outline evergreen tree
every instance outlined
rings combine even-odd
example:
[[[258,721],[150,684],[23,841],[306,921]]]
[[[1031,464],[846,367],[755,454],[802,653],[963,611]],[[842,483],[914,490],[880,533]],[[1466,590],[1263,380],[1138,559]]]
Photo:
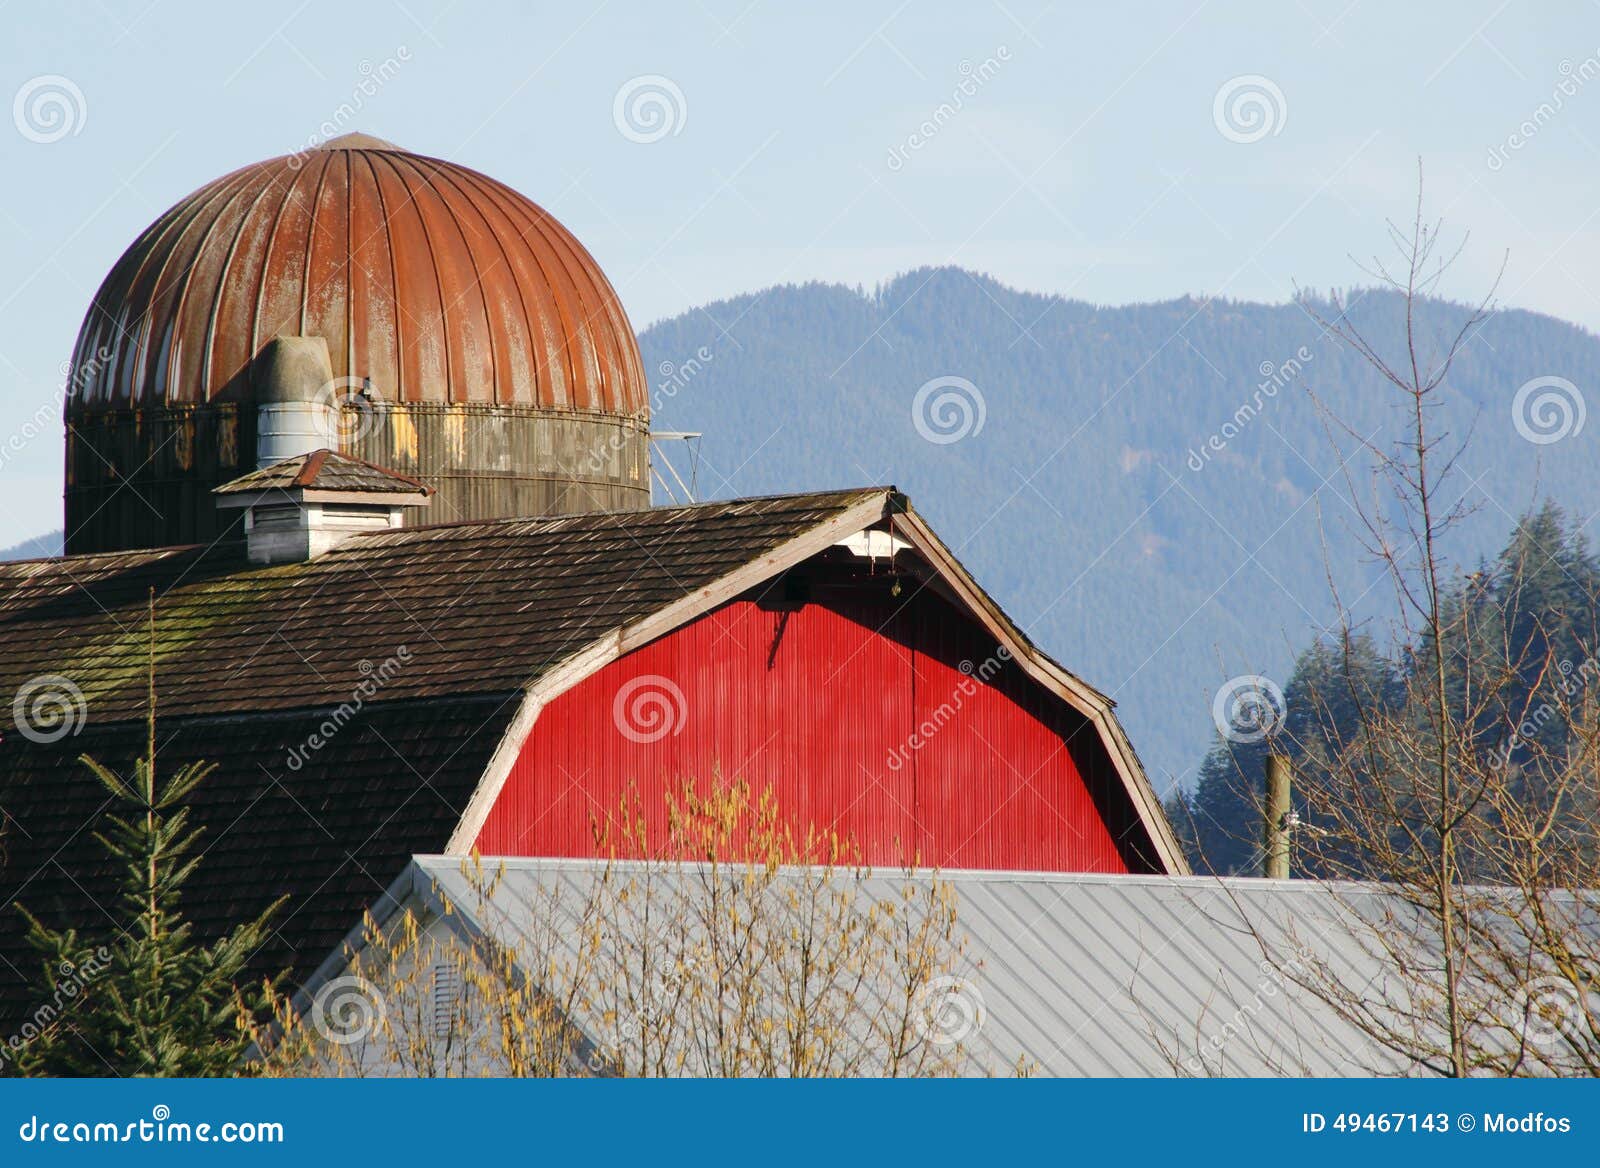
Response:
[[[1258,875],[1260,862],[1262,787],[1268,749],[1265,741],[1234,743],[1220,737],[1201,765],[1191,802],[1193,816],[1191,866],[1199,873],[1221,875]]]
[[[1467,709],[1466,677],[1476,678],[1474,746],[1522,764],[1535,742],[1543,758],[1559,757],[1573,730],[1557,712],[1567,709],[1600,678],[1600,568],[1579,532],[1552,501],[1521,517],[1497,558],[1462,576],[1441,597],[1442,624],[1454,663],[1475,662],[1477,669],[1453,668],[1449,675],[1450,701],[1460,711]],[[1285,694],[1287,711],[1270,747],[1288,753],[1297,767],[1295,808],[1307,830],[1316,830],[1318,809],[1307,792],[1335,799],[1346,797],[1331,786],[1335,769],[1349,782],[1359,773],[1361,784],[1394,783],[1395,776],[1367,772],[1347,755],[1336,769],[1330,760],[1359,739],[1361,712],[1400,709],[1409,686],[1417,682],[1418,663],[1432,659],[1431,641],[1398,646],[1386,657],[1369,635],[1352,635],[1348,641],[1317,642],[1300,655]],[[1203,762],[1194,789],[1175,810],[1192,816],[1192,829],[1184,840],[1196,871],[1248,875],[1258,871],[1262,787],[1268,741],[1235,743],[1219,739]],[[1541,774],[1521,765],[1506,778],[1514,791],[1536,792]],[[1596,813],[1597,798],[1575,799],[1569,793],[1567,815],[1575,824]],[[1481,687],[1509,668],[1508,681],[1487,702]]]
[[[158,778],[155,747],[154,604],[151,608],[151,658],[146,750],[130,782],[85,754],[80,760],[125,811],[108,816],[109,828],[95,837],[121,868],[118,900],[110,912],[119,921],[112,935],[81,935],[77,929],[54,930],[25,909],[30,942],[42,960],[42,975],[34,990],[38,999],[66,1005],[18,1057],[19,1070],[35,1076],[224,1076],[236,1073],[251,1042],[251,1028],[264,1014],[273,984],[270,980],[254,992],[238,988],[250,958],[267,936],[269,920],[281,901],[209,945],[197,942],[181,905],[183,888],[204,860],[197,847],[204,830],[190,827],[186,800],[214,769],[214,764],[191,762],[166,779]]]
[[[1191,866],[1199,870],[1196,860],[1200,853],[1196,827],[1197,822],[1192,795],[1180,785],[1175,785],[1163,800],[1163,807],[1181,851],[1190,860]]]
[[[1400,682],[1369,636],[1354,636],[1346,641],[1318,641],[1301,654],[1285,691],[1283,718],[1270,736],[1254,741],[1233,742],[1220,737],[1201,765],[1194,791],[1187,801],[1193,825],[1186,841],[1195,871],[1221,875],[1258,875],[1261,861],[1263,788],[1267,756],[1275,749],[1291,757],[1302,776],[1318,765],[1325,752],[1353,739],[1358,730],[1358,711],[1363,702],[1385,707],[1398,700]],[[1304,822],[1314,823],[1317,809],[1306,802],[1307,784],[1300,783],[1293,790],[1294,809]]]
[[[1493,584],[1512,655],[1517,659],[1538,659],[1549,651],[1566,661],[1593,651],[1596,597],[1600,595],[1600,572],[1581,534],[1568,523],[1561,508],[1548,500],[1539,510],[1522,517],[1500,556]]]

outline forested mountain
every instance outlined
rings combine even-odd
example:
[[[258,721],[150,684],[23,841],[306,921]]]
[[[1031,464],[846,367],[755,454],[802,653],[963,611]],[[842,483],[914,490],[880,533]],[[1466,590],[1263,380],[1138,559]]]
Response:
[[[1192,299],[1110,308],[1012,290],[975,273],[950,268],[915,271],[873,291],[830,285],[783,286],[705,307],[654,325],[641,335],[658,430],[704,431],[697,487],[702,499],[888,481],[900,485],[1010,613],[1055,657],[1112,696],[1157,785],[1192,781],[1214,735],[1211,703],[1222,681],[1255,672],[1287,684],[1295,659],[1331,618],[1330,577],[1357,612],[1384,613],[1392,602],[1359,548],[1348,493],[1372,491],[1369,463],[1316,403],[1376,442],[1401,435],[1399,403],[1366,363],[1326,335],[1313,316],[1330,311],[1326,301],[1271,305]],[[1454,441],[1468,440],[1448,497],[1476,507],[1445,551],[1464,566],[1495,555],[1520,515],[1551,496],[1581,521],[1600,508],[1592,429],[1540,444],[1559,416],[1512,418],[1518,389],[1534,378],[1563,378],[1581,393],[1600,384],[1600,338],[1551,317],[1506,310],[1481,325],[1456,364],[1438,421]],[[1354,292],[1351,316],[1384,350],[1401,352],[1402,303],[1393,294]],[[1444,336],[1467,319],[1463,306],[1427,302],[1423,331]],[[687,478],[692,447],[666,442],[658,446]]]
[[[62,535],[58,530],[28,539],[8,548],[0,549],[0,561],[6,561],[50,557],[62,554]]]

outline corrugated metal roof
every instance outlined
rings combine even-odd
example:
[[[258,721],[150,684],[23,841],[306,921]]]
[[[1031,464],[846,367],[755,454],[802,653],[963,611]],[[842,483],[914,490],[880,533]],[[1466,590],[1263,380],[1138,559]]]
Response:
[[[335,378],[371,378],[386,401],[519,404],[633,416],[647,410],[649,391],[633,330],[614,290],[593,258],[548,212],[511,188],[464,166],[404,151],[366,136],[346,136],[317,149],[262,161],[220,177],[176,203],[139,236],[109,272],[89,308],[75,350],[66,415],[73,420],[106,412],[241,398],[250,364],[268,340],[282,334],[326,337]]]
[[[1355,915],[1382,891],[1356,886],[1340,890],[1309,882],[988,872],[943,873],[958,903],[958,930],[969,942],[957,973],[982,1000],[983,1022],[962,1044],[972,1073],[1007,1073],[1020,1063],[1042,1074],[1066,1076],[1281,1075],[1345,1076],[1408,1070],[1282,971],[1302,944],[1354,989],[1386,993],[1384,968],[1359,940]],[[592,861],[484,859],[485,870],[505,869],[487,913],[474,908],[477,896],[457,857],[417,857],[411,874],[413,892],[446,898],[474,927],[509,940],[527,942],[553,892],[562,905],[580,905],[604,866]],[[879,874],[866,879],[860,891],[873,900],[894,899],[907,876]]]

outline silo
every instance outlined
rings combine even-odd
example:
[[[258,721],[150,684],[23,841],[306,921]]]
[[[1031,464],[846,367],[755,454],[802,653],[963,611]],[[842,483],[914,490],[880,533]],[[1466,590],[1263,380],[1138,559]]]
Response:
[[[66,407],[66,547],[72,553],[210,541],[222,533],[210,490],[256,466],[261,354],[276,336],[325,340],[332,376],[324,392],[337,413],[340,450],[426,481],[438,491],[427,522],[642,508],[649,505],[648,391],[633,330],[612,287],[589,253],[547,212],[510,188],[466,167],[410,153],[366,136],[350,135],[315,149],[247,166],[203,187],[159,217],[116,263],[93,300],[76,345]]]

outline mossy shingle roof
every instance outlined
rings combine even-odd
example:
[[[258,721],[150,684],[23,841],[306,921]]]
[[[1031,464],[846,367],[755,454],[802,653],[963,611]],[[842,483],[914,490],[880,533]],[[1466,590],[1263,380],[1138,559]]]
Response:
[[[24,722],[57,694],[75,732],[42,742],[58,724],[23,727],[0,707],[0,807],[6,816],[0,883],[0,1022],[26,1016],[34,967],[15,906],[91,932],[110,923],[111,878],[91,833],[107,808],[103,791],[77,760],[83,752],[125,771],[144,750],[150,595],[154,592],[159,765],[166,770],[200,758],[218,764],[195,798],[194,817],[208,833],[189,902],[200,936],[213,936],[284,894],[290,898],[255,970],[291,969],[297,980],[322,960],[413,853],[441,851],[516,710],[522,687],[584,646],[709,584],[886,490],[882,488],[581,516],[443,525],[360,535],[311,562],[256,569],[235,546],[189,547],[0,564],[0,700],[21,694]],[[306,749],[334,709],[375,677],[382,682],[320,747]]]
[[[81,690],[91,724],[142,718],[149,642],[145,608],[151,589],[156,595],[156,664],[164,715],[225,715],[338,704],[373,667],[406,646],[412,661],[383,688],[383,701],[505,691],[520,687],[597,637],[683,597],[883,490],[879,488],[547,519],[519,519],[422,527],[356,536],[314,561],[264,568],[246,565],[236,546],[174,548],[0,564],[0,696],[41,675],[63,675]]]

